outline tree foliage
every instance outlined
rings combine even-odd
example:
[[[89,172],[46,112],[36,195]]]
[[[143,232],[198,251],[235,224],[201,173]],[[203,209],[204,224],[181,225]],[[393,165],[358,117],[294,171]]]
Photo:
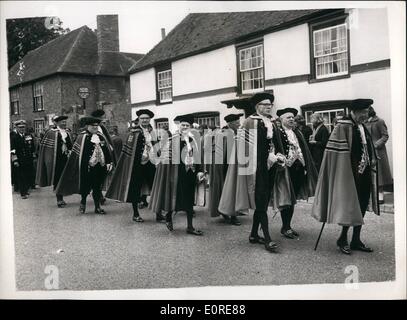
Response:
[[[32,18],[10,19],[6,20],[7,37],[8,67],[9,69],[26,55],[29,51],[33,50],[58,37],[71,31],[67,28],[62,28],[62,22],[57,23],[49,18],[45,17],[34,17]],[[50,20],[52,26],[50,28]]]

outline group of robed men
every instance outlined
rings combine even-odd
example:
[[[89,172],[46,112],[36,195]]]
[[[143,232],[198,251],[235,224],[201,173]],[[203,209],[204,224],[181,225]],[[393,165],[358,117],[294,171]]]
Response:
[[[296,201],[315,196],[312,208],[312,216],[320,222],[341,224],[342,231],[336,244],[342,253],[350,254],[352,250],[372,252],[360,239],[361,225],[370,200],[373,211],[379,215],[377,200],[377,160],[371,137],[363,124],[367,117],[367,108],[374,102],[369,99],[357,99],[352,101],[349,115],[338,122],[330,135],[320,167],[319,177],[303,134],[296,127],[294,119],[298,111],[293,108],[278,109],[277,114],[280,121],[278,125],[271,115],[275,96],[268,93],[257,93],[248,102],[255,112],[240,123],[241,114],[234,114],[224,117],[228,125],[219,132],[198,138],[192,132],[194,117],[190,114],[178,116],[173,120],[179,122],[179,128],[175,133],[161,134],[160,140],[149,122],[155,115],[148,109],[137,110],[138,124],[131,128],[118,159],[114,154],[111,139],[102,122],[103,111],[99,110],[80,119],[83,129],[73,144],[65,123],[66,115],[55,118],[55,127],[47,131],[40,145],[36,182],[41,186],[54,185],[58,207],[65,206],[63,195],[81,194],[80,213],[86,213],[86,197],[92,191],[96,214],[106,213],[101,207],[103,185],[108,188],[104,197],[132,204],[134,222],[143,222],[138,209],[147,206],[156,214],[156,220],[164,222],[169,230],[173,230],[173,214],[185,210],[187,219],[187,233],[200,236],[204,233],[193,226],[196,185],[209,173],[209,212],[212,217],[221,215],[233,224],[240,225],[238,216],[254,210],[252,225],[249,242],[263,245],[269,252],[277,252],[278,244],[271,239],[267,212],[269,207],[280,211],[282,221],[281,234],[288,239],[298,239],[299,233],[291,227]],[[251,162],[238,161],[243,148],[243,154],[252,157]],[[347,235],[349,227],[353,227],[352,242],[348,243]],[[210,153],[201,152],[208,144],[212,146]],[[232,144],[225,143],[229,134],[232,138]],[[212,157],[212,161],[205,163],[204,157]],[[221,162],[213,161],[217,157],[223,158]],[[261,226],[263,237],[258,234]],[[146,201],[148,194],[151,201]]]

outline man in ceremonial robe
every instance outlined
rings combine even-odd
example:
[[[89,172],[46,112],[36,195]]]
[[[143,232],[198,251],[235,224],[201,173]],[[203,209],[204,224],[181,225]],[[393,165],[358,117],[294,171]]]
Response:
[[[228,124],[221,131],[211,135],[207,135],[206,140],[208,145],[212,146],[210,162],[208,166],[209,170],[210,183],[209,188],[209,211],[211,217],[216,217],[220,215],[228,222],[234,225],[241,225],[241,223],[237,217],[238,213],[236,212],[226,214],[219,212],[218,208],[230,160],[235,164],[236,162],[236,156],[235,152],[236,148],[235,144],[237,131],[240,126],[240,117],[243,116],[243,112],[239,114],[230,114],[224,117],[224,119]]]
[[[157,139],[150,125],[151,118],[154,118],[154,113],[147,109],[142,109],[137,111],[137,115],[139,120],[139,125],[135,126],[130,132],[127,137],[110,185],[106,193],[106,197],[124,202],[128,202],[132,203],[133,211],[133,221],[140,222],[144,221],[139,212],[139,204],[141,199],[142,204],[141,208],[148,205],[146,198],[152,188],[155,172],[155,164],[152,163],[150,158],[153,152],[153,145]],[[156,221],[163,221],[164,217],[157,212]]]
[[[342,226],[342,231],[336,245],[342,253],[349,255],[354,250],[366,252],[374,251],[360,240],[360,235],[364,216],[370,200],[374,212],[379,216],[378,193],[377,160],[371,136],[363,123],[368,117],[368,107],[374,102],[370,99],[357,99],[352,101],[350,108],[350,115],[342,118],[334,128],[328,140],[320,170],[312,211],[312,216],[320,222],[338,224]],[[347,233],[351,225],[353,229],[353,236],[349,246]]]
[[[53,119],[55,126],[46,131],[43,138],[41,139],[39,148],[36,175],[36,184],[42,187],[51,186],[52,184],[54,191],[58,183],[67,161],[73,145],[71,134],[66,127],[66,119],[69,117],[60,115],[62,116],[55,116]],[[60,208],[66,205],[62,195],[56,193],[57,205]]]
[[[29,190],[32,185],[32,178],[35,174],[35,171],[33,163],[35,150],[33,136],[30,134],[26,133],[26,120],[19,120],[15,122],[16,132],[10,135],[11,159],[12,165],[14,168],[15,177],[22,199],[27,199],[29,194]]]
[[[283,154],[285,157],[285,165],[288,169],[288,173],[295,199],[301,199],[306,200],[314,195],[316,185],[318,176],[315,166],[306,141],[301,132],[295,126],[294,118],[297,114],[297,109],[291,108],[277,110],[277,115],[281,120],[280,134],[283,147]],[[292,239],[299,237],[298,232],[291,228],[291,223],[295,208],[295,200],[292,204],[280,209],[282,221],[282,227],[280,231],[283,236],[287,238]]]
[[[274,95],[267,93],[257,93],[250,100],[251,106],[256,112],[243,121],[242,128],[238,130],[237,153],[238,165],[229,165],[219,206],[219,211],[223,213],[233,213],[250,209],[254,210],[252,227],[249,239],[249,243],[258,243],[264,245],[267,251],[275,252],[278,247],[276,242],[272,241],[269,230],[267,210],[274,202],[277,207],[283,204],[292,202],[289,191],[285,191],[288,196],[288,201],[280,195],[281,191],[289,189],[289,182],[286,176],[277,172],[286,170],[280,166],[284,161],[284,157],[281,153],[281,143],[277,126],[273,122],[271,115],[274,99]],[[280,188],[276,194],[274,191],[275,180],[279,181]],[[263,232],[264,237],[260,237],[258,233],[260,225]],[[248,161],[242,161],[242,156],[246,156]]]
[[[113,162],[113,168],[116,166],[117,162],[117,158],[114,150],[114,146],[112,138],[109,132],[109,131],[105,125],[106,123],[105,111],[102,109],[97,109],[92,112],[91,112],[90,116],[93,117],[97,118],[101,120],[99,125],[98,128],[98,132],[104,137],[107,142],[108,151],[110,152],[110,156]],[[107,190],[108,186],[110,185],[113,172],[113,170],[111,170],[106,176],[101,190]],[[102,192],[100,196],[99,196],[101,200],[100,200],[102,205],[105,203],[106,199],[103,195],[103,193]]]
[[[186,231],[188,234],[200,236],[203,232],[193,227],[193,209],[197,179],[200,180],[204,175],[202,161],[200,151],[200,143],[198,133],[194,136],[190,130],[194,119],[192,115],[183,115],[175,117],[174,121],[179,121],[179,131],[175,132],[172,136],[164,139],[168,141],[167,147],[162,150],[156,174],[154,180],[149,207],[152,211],[157,213],[166,212],[166,225],[169,230],[173,232],[173,212],[185,211],[187,215],[187,227]]]
[[[96,214],[105,214],[105,212],[101,207],[101,191],[104,180],[108,172],[112,170],[113,162],[106,138],[98,130],[101,119],[87,116],[80,119],[81,123],[87,128],[79,134],[75,142],[56,189],[56,194],[63,195],[80,194],[81,198],[79,212],[83,215],[86,211],[86,199],[91,190],[94,203]]]

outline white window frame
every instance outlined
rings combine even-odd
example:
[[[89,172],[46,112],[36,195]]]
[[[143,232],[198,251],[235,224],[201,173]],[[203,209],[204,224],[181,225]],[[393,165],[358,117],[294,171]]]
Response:
[[[157,72],[157,82],[158,94],[159,102],[162,103],[168,102],[172,102],[172,69],[168,69],[161,71]]]
[[[328,113],[328,122],[324,117],[324,125],[328,128],[329,132],[331,132],[333,128],[333,124],[331,120],[330,113],[335,112],[335,117],[337,117],[337,114],[340,112],[344,113],[344,108],[339,108],[337,109],[330,109],[314,111],[311,110],[307,111],[304,112],[305,116],[304,116],[306,123],[306,125],[310,126],[312,129],[312,122],[309,121],[312,114],[316,114],[319,113],[323,115],[324,113]]]
[[[313,54],[315,73],[315,79],[321,79],[330,78],[349,74],[348,34],[347,23],[342,23],[336,25],[321,29],[315,30],[313,32]],[[345,65],[342,67],[347,69],[339,72],[332,72],[320,75],[318,75],[318,66],[322,65],[328,68],[331,64],[333,69],[334,62],[343,61]],[[337,29],[337,35],[339,34],[338,29],[342,27],[346,28],[344,33],[345,37],[341,39],[337,38],[332,41],[331,30]],[[324,32],[328,32],[330,38],[326,42],[322,39],[322,41],[317,43],[316,39],[318,34],[322,34],[321,39],[323,36]],[[318,63],[318,60],[328,59],[332,56],[332,61],[326,62]],[[341,54],[345,55],[346,59],[333,59]],[[317,54],[317,47],[319,44],[322,48],[322,52]],[[340,49],[339,45],[340,40],[344,42],[344,48]],[[332,47],[332,45],[335,41],[337,43],[337,47]],[[328,52],[327,53],[323,52],[324,50],[325,45]],[[334,51],[335,48],[338,48],[338,50]],[[326,46],[327,42],[330,46]]]
[[[239,75],[242,93],[252,93],[264,91],[265,86],[264,71],[264,50],[263,43],[239,49],[238,48],[239,69]],[[260,82],[260,87],[254,89],[254,81],[256,80]],[[245,83],[251,83],[250,89],[245,89]],[[257,77],[251,77],[256,70],[259,73]],[[252,56],[253,49],[257,51],[254,56]],[[245,75],[249,75],[248,79],[244,79]]]
[[[167,120],[159,120],[155,122],[155,124],[157,132],[157,136],[160,140],[161,139],[161,135],[160,134],[161,130],[160,129],[164,130],[163,129],[163,127],[166,123],[168,128],[169,124],[169,121]]]
[[[34,127],[34,131],[36,136],[38,137],[41,134],[39,133],[45,132],[45,119],[41,119],[43,118],[39,119],[34,119],[33,123]],[[38,128],[41,127],[41,126],[36,125],[39,123],[43,123],[42,124],[42,128]]]
[[[194,122],[198,123],[200,125],[207,124],[205,125],[212,126],[211,122],[213,121],[213,122],[216,127],[220,127],[220,120],[219,115],[214,115],[216,116],[212,116],[198,117],[194,119]]]
[[[14,89],[10,90],[10,113],[13,115],[19,115],[20,113],[20,102],[19,91],[21,91],[17,88],[18,89]]]
[[[44,111],[44,107],[43,90],[43,84],[35,83],[33,85],[33,97],[34,111]],[[40,108],[39,106],[40,104]]]

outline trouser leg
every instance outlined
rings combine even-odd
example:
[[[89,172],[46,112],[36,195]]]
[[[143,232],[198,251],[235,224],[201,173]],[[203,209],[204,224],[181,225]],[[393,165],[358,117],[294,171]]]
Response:
[[[338,240],[339,243],[347,243],[347,235],[349,228],[349,226],[343,226],[342,229],[340,236]]]
[[[193,228],[194,230],[193,225],[193,212],[192,210],[188,210],[187,213],[187,228],[192,230]]]
[[[58,201],[63,201],[63,195],[61,195],[57,194],[56,197],[57,201],[60,202]]]
[[[293,216],[294,210],[294,206],[291,206],[287,208],[282,210],[281,210],[282,226],[282,230],[285,231],[290,230],[291,228],[291,221]]]
[[[253,217],[252,227],[251,232],[251,237],[258,237],[258,231],[260,223],[259,212],[257,211],[255,211]]]
[[[20,191],[21,196],[27,195],[28,193],[29,186],[27,170],[24,169],[27,169],[23,166],[21,165],[15,170],[17,171],[18,183]]]
[[[85,205],[86,205],[86,199],[88,194],[84,193],[81,194],[81,199],[80,204]]]
[[[133,214],[134,217],[138,217],[139,215],[138,206],[138,202],[132,202]]]

